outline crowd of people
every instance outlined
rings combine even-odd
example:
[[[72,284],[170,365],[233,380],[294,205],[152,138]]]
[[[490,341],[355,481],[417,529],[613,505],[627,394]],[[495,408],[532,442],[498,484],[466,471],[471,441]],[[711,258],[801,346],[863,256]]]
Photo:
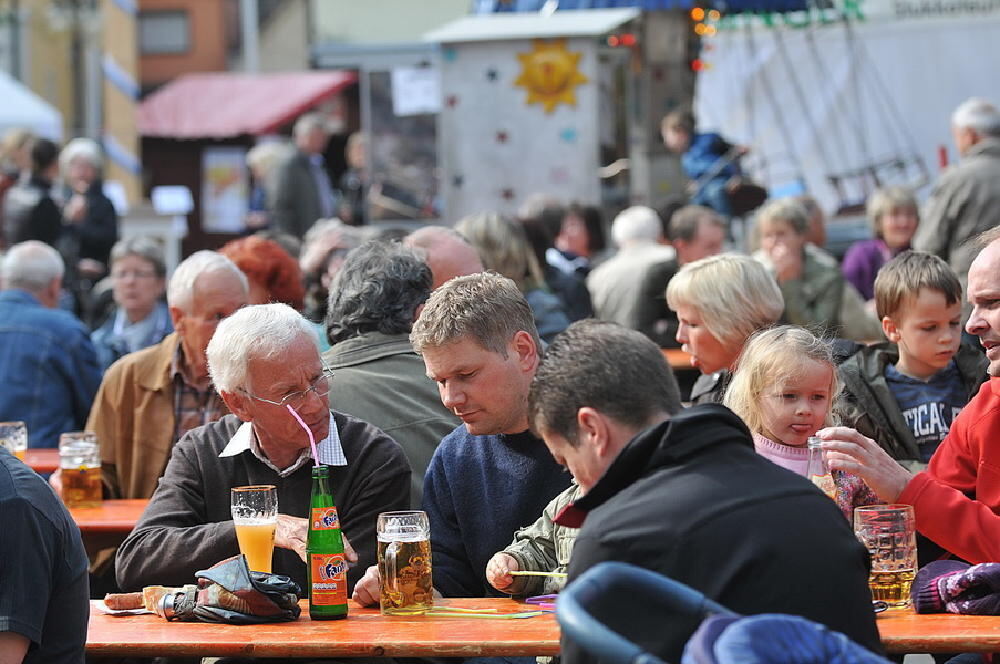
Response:
[[[294,128],[298,153],[269,168],[288,186],[267,231],[190,255],[168,275],[161,247],[148,237],[116,241],[99,194],[100,153],[33,141],[28,174],[6,192],[4,231],[9,247],[0,266],[0,420],[25,420],[31,447],[55,447],[61,432],[86,429],[97,433],[106,497],[149,499],[149,506],[121,547],[86,554],[71,519],[42,479],[0,450],[0,513],[10,533],[0,539],[0,661],[81,661],[89,596],[192,582],[195,573],[239,552],[228,499],[231,486],[275,484],[280,508],[272,569],[306,587],[306,518],[313,455],[329,468],[349,561],[348,586],[361,604],[378,602],[375,524],[378,513],[419,507],[430,517],[434,588],[442,597],[523,596],[560,590],[560,578],[513,576],[516,571],[567,572],[569,582],[602,560],[626,561],[671,576],[739,613],[786,612],[820,622],[877,653],[881,650],[868,590],[869,556],[849,527],[853,508],[884,502],[913,504],[921,537],[921,563],[948,555],[974,563],[1000,560],[1000,487],[994,468],[1000,344],[1000,110],[975,98],[957,108],[951,123],[963,160],[940,179],[921,215],[914,193],[899,187],[880,188],[867,202],[874,236],[849,249],[842,263],[823,250],[818,207],[811,198],[773,200],[757,211],[755,251],[726,253],[726,210],[680,203],[625,208],[610,223],[610,247],[598,210],[541,198],[527,202],[516,219],[490,212],[411,232],[354,227],[338,220],[319,161],[325,131],[308,116]],[[64,306],[67,278],[109,278],[104,318],[89,327]],[[675,661],[691,625],[637,616],[641,647]],[[819,437],[834,472],[833,501],[806,479],[807,438]],[[699,378],[683,390],[662,351],[671,346],[685,349]],[[62,205],[47,194],[60,167],[72,193]],[[688,132],[687,145],[708,146],[684,117],[664,130]],[[562,657],[573,664],[591,657],[566,641]],[[25,215],[23,189],[34,187],[38,203]],[[59,490],[58,471],[46,481]]]

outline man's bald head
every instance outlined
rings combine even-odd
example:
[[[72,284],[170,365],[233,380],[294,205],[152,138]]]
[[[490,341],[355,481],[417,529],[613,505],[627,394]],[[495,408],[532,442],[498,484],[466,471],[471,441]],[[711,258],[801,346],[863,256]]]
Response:
[[[404,239],[404,245],[417,250],[431,269],[433,277],[433,290],[452,278],[478,273],[484,270],[482,262],[477,251],[455,230],[441,226],[426,226],[413,232]]]

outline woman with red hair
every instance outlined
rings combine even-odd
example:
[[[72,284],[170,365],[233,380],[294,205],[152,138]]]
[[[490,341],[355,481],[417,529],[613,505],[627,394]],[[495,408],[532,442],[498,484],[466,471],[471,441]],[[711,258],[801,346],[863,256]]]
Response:
[[[250,285],[249,304],[261,304],[275,302],[285,303],[299,311],[303,308],[304,288],[301,271],[297,261],[280,246],[277,242],[257,236],[249,236],[228,242],[219,251],[235,263],[247,277]]]

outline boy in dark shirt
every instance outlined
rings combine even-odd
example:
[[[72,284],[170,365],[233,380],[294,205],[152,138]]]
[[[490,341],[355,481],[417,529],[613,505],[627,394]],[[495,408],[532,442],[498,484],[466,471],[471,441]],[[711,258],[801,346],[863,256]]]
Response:
[[[839,370],[845,383],[848,405],[844,410],[845,422],[874,439],[895,458],[911,469],[922,469],[947,434],[954,418],[976,392],[986,377],[986,359],[977,349],[961,345],[961,287],[957,276],[947,263],[930,253],[906,251],[887,263],[879,272],[875,282],[875,301],[884,332],[889,342],[864,347],[842,364]]]

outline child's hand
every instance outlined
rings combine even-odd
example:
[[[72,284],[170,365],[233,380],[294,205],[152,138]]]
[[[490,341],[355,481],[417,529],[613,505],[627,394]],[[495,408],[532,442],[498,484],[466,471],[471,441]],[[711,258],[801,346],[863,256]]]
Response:
[[[514,578],[508,572],[520,570],[517,560],[511,556],[502,552],[498,552],[492,557],[487,566],[486,571],[486,577],[491,586],[499,591],[503,591],[514,583]]]

